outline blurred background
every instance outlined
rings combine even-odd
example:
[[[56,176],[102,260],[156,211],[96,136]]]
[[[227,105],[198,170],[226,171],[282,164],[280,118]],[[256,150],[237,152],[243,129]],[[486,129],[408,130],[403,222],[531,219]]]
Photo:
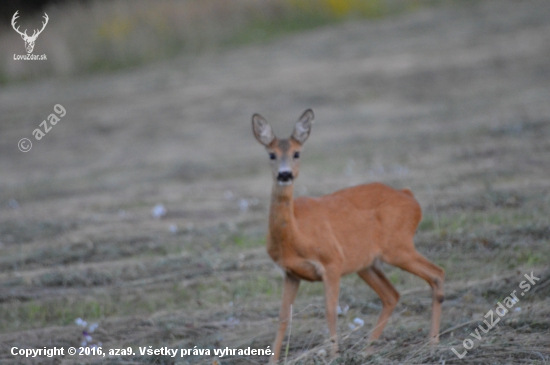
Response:
[[[8,21],[16,10],[20,11],[19,23],[33,30],[32,24],[39,28],[42,15],[46,11],[54,20],[48,26],[48,32],[40,36],[42,47],[36,49],[52,49],[47,62],[18,67],[13,65],[12,58],[2,57],[2,81],[24,79],[39,75],[54,75],[59,76],[120,69],[170,58],[183,53],[188,55],[246,44],[263,42],[287,33],[313,28],[350,19],[374,19],[415,9],[427,4],[441,4],[449,1],[441,0],[272,0],[238,0],[229,2],[221,0],[196,1],[192,0],[176,1],[171,0],[151,1],[102,1],[15,1],[5,1],[0,8],[3,20],[0,45],[9,54],[20,50],[20,40],[14,37]]]
[[[10,347],[95,346],[105,349],[132,347],[137,355],[44,359],[52,363],[174,363],[213,364],[212,356],[178,358],[138,356],[138,346],[181,348],[267,348],[274,339],[283,278],[264,250],[271,184],[267,153],[252,136],[250,115],[259,111],[272,125],[277,136],[287,137],[300,114],[312,107],[317,119],[302,154],[302,170],[295,186],[295,195],[317,196],[357,184],[379,181],[398,188],[410,187],[421,204],[424,216],[415,239],[418,250],[446,270],[446,300],[443,304],[441,345],[426,348],[432,298],[427,283],[394,267],[382,268],[403,296],[373,354],[364,354],[363,347],[381,308],[380,299],[358,277],[350,276],[342,280],[338,326],[343,352],[340,364],[435,363],[549,363],[550,191],[550,3],[546,0],[213,0],[14,1],[0,3],[0,363],[13,363]],[[322,283],[302,284],[295,307],[287,364],[328,364],[322,353],[327,341]],[[541,279],[502,320],[460,361],[450,348],[463,352],[462,343],[488,312],[513,291],[530,272]],[[32,54],[48,56],[44,61],[15,60],[13,55],[26,55],[25,44],[10,24],[16,10],[21,31],[41,28],[45,12],[50,20],[37,40]],[[221,364],[264,364],[264,357],[227,357]],[[17,146],[22,137],[29,139],[33,147],[24,153]],[[58,103],[67,113],[60,117]]]

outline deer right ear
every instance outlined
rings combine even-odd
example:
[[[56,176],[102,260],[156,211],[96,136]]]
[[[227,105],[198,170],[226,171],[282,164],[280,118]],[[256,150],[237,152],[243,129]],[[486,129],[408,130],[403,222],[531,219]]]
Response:
[[[275,138],[275,136],[270,125],[268,123],[262,116],[258,114],[254,114],[252,117],[252,126],[254,135],[257,140],[263,145],[267,147],[271,144]]]

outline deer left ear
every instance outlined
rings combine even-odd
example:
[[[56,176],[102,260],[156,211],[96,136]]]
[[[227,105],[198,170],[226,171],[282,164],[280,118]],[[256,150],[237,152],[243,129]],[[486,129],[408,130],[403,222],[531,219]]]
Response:
[[[295,126],[292,136],[292,138],[301,144],[305,143],[305,142],[309,136],[312,126],[314,119],[314,114],[311,109],[307,109],[302,115],[299,119]]]

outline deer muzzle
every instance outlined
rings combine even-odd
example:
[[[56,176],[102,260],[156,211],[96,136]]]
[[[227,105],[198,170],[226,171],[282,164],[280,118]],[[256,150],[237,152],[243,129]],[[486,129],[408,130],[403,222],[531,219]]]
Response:
[[[277,176],[277,182],[281,185],[287,185],[291,183],[293,179],[293,176],[292,171],[279,171],[278,175]]]

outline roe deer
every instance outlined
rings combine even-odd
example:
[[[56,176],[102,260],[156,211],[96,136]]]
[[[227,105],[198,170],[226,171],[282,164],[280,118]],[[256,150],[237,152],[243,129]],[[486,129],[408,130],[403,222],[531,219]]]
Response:
[[[415,250],[413,237],[422,216],[420,206],[409,189],[397,190],[380,183],[365,184],[341,190],[318,198],[304,197],[293,199],[293,181],[298,177],[300,150],[310,133],[314,117],[313,110],[307,109],[299,119],[290,138],[278,139],[265,119],[257,113],[252,116],[252,126],[255,137],[267,150],[272,168],[273,182],[267,239],[267,250],[270,256],[285,271],[282,303],[279,316],[279,326],[274,345],[271,362],[277,362],[289,319],[291,305],[295,300],[300,281],[323,281],[325,292],[326,316],[332,345],[331,354],[334,358],[338,352],[336,324],[340,276],[356,272],[380,297],[383,307],[375,327],[370,336],[369,341],[378,339],[399,299],[399,293],[375,264],[379,260],[398,267],[426,280],[432,289],[433,297],[430,337],[434,343],[438,342],[444,277],[444,270],[431,262]]]

